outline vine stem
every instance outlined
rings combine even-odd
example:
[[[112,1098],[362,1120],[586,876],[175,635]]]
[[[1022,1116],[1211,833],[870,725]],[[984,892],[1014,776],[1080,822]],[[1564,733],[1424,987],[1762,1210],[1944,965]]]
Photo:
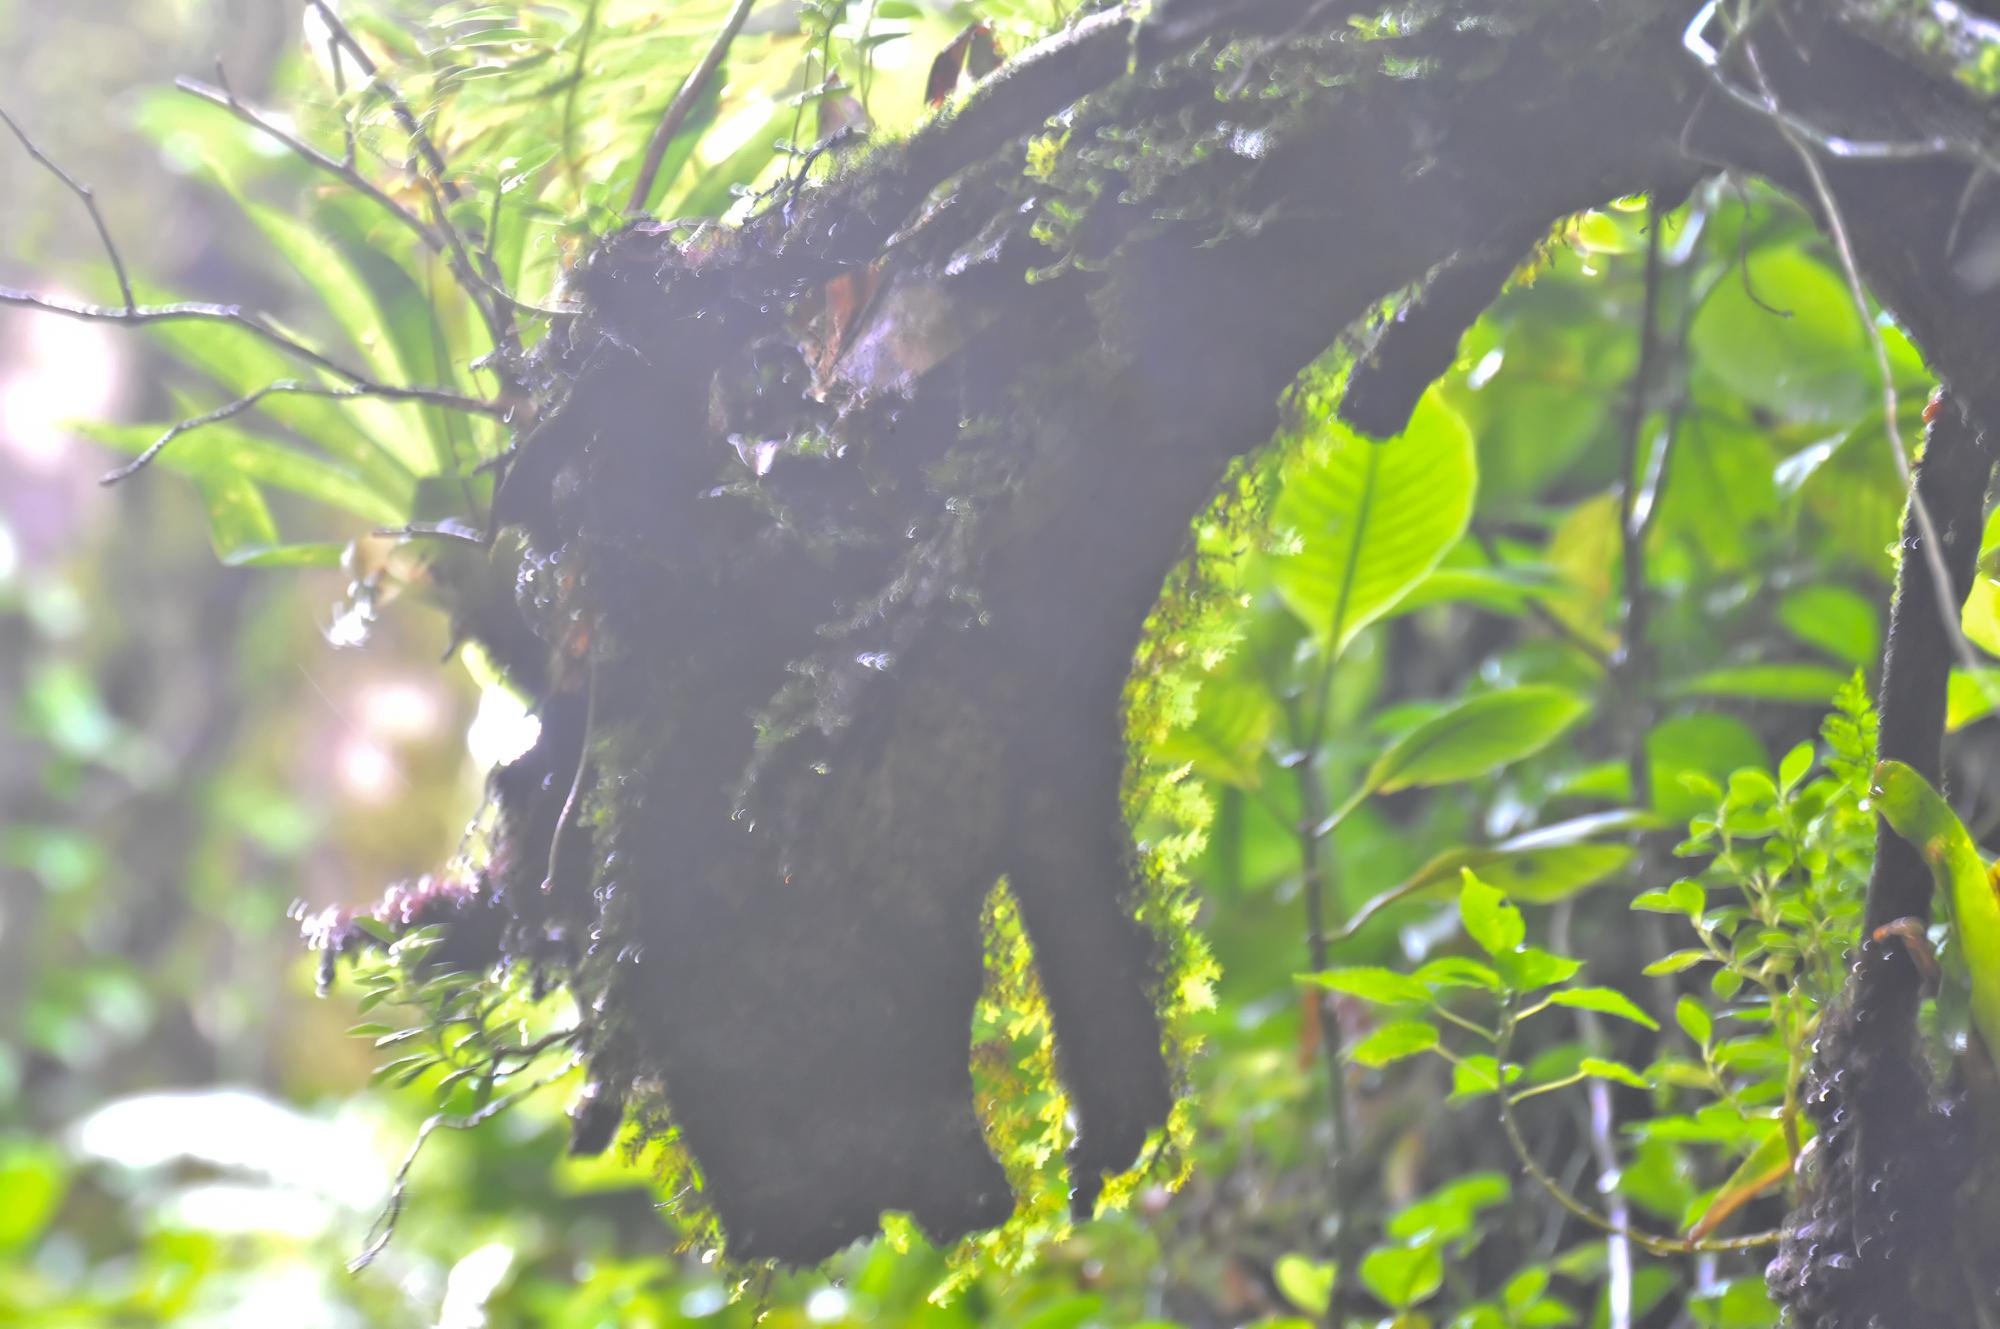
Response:
[[[747,19],[755,0],[737,0],[716,37],[699,63],[685,80],[656,125],[627,204],[627,216],[637,216],[643,212],[665,158],[666,152]]]
[[[1669,1256],[1751,1250],[1777,1245],[1784,1233],[1776,1229],[1735,1238],[1698,1240],[1652,1233],[1617,1221],[1583,1201],[1543,1168],[1522,1134],[1512,1101],[1503,1083],[1495,1087],[1501,1127],[1523,1171],[1572,1216],[1611,1237],[1622,1239],[1654,1256]],[[1517,1021],[1514,1011],[1503,1011],[1500,1036],[1496,1046],[1496,1060],[1503,1081]]]
[[[1313,996],[1320,1049],[1327,1068],[1330,1136],[1328,1173],[1334,1218],[1334,1277],[1323,1319],[1330,1329],[1339,1329],[1353,1295],[1355,1272],[1359,1256],[1358,1231],[1350,1201],[1349,1160],[1352,1144],[1344,1071],[1343,1034],[1333,992],[1318,990]],[[1328,884],[1321,827],[1339,818],[1327,812],[1327,796],[1319,765],[1317,741],[1323,720],[1333,668],[1321,672],[1318,707],[1309,737],[1303,733],[1295,705],[1287,707],[1288,729],[1295,746],[1304,737],[1309,745],[1298,753],[1295,770],[1301,801],[1298,835],[1307,933],[1307,961],[1312,973],[1328,968],[1330,952],[1326,894]]]

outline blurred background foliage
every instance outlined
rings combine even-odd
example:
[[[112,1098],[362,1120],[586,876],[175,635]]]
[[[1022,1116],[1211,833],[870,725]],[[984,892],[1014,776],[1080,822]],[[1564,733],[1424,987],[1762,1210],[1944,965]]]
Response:
[[[1317,1314],[1333,1278],[1327,1091],[1316,969],[1349,1036],[1343,1073],[1363,1287],[1399,1325],[1610,1324],[1614,1296],[1649,1324],[1770,1324],[1755,1257],[1626,1258],[1555,1211],[1496,1133],[1456,998],[1378,977],[1505,944],[1510,924],[1459,878],[1470,866],[1523,909],[1536,944],[1589,962],[1517,1062],[1539,1101],[1521,1111],[1536,1158],[1566,1185],[1668,1233],[1696,1220],[1795,1122],[1788,1081],[1850,929],[1867,822],[1854,812],[1860,693],[1811,747],[1843,687],[1877,665],[1902,488],[1873,380],[1872,335],[1886,339],[1910,441],[1930,383],[1892,322],[1854,309],[1828,249],[1802,213],[1750,182],[1713,181],[1669,213],[1629,199],[1574,219],[1516,276],[1382,466],[1408,495],[1367,604],[1337,596],[1363,443],[1327,422],[1342,356],[1301,382],[1295,424],[1193,528],[1193,557],[1143,654],[1134,731],[1144,773],[1134,832],[1190,875],[1221,976],[1197,1021],[1187,1184],[1076,1228],[1048,1226],[1029,1269],[951,1268],[902,1225],[809,1275],[730,1271],[707,1249],[674,1250],[673,1199],[626,1162],[567,1160],[560,1094],[429,1141],[393,1244],[362,1274],[348,1275],[406,1147],[442,1096],[437,1073],[377,1086],[352,984],[319,1001],[288,907],[362,903],[460,837],[479,805],[484,766],[520,743],[522,703],[441,657],[447,628],[423,602],[422,556],[376,527],[477,518],[501,426],[420,406],[292,398],[175,440],[155,472],[106,492],[96,476],[166,428],[292,372],[236,328],[184,325],[147,337],[15,311],[0,320],[0,1325],[560,1326],[855,1323],[1033,1326],[1286,1323]],[[624,214],[658,115],[725,19],[722,2],[350,3],[345,16],[433,131],[456,193],[433,215],[390,106],[294,7],[247,0],[0,0],[4,107],[98,197],[143,295],[244,302],[382,379],[489,395],[494,326],[412,229],[216,102],[231,100],[364,173],[401,205],[489,251],[522,339],[539,336],[565,264]],[[843,126],[906,127],[922,117],[934,58],[977,19],[1011,52],[1065,17],[1041,0],[774,0],[757,8],[667,151],[643,208],[666,218],[735,216],[821,144],[820,171],[848,150]],[[73,198],[9,143],[0,157],[0,281],[103,300],[118,288]],[[2000,649],[2000,598],[1984,580],[1966,614],[1972,641]],[[1982,725],[1989,695],[1970,677],[1954,689],[1954,730]],[[1308,946],[1304,897],[1325,888],[1331,953]],[[1769,1182],[1737,1197],[1746,1214],[1777,1215]],[[1992,794],[1965,813],[1976,834],[2000,817]],[[1636,393],[1643,319],[1656,346]]]

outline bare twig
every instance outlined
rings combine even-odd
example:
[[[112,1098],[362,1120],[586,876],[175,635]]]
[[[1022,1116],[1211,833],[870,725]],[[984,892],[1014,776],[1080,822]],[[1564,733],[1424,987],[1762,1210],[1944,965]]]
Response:
[[[104,480],[110,484],[141,468],[179,433],[238,414],[273,393],[327,396],[359,396],[416,401],[503,419],[505,412],[501,404],[465,396],[449,389],[387,385],[330,357],[282,331],[262,316],[230,303],[186,302],[142,306],[136,302],[123,258],[94,201],[93,194],[48,157],[4,111],[0,115],[36,162],[52,172],[83,201],[91,216],[107,258],[118,278],[124,302],[120,307],[81,302],[9,287],[0,287],[0,305],[41,310],[82,321],[115,323],[131,326],[183,321],[223,322],[242,328],[280,351],[351,385],[352,391],[286,381],[270,385],[204,416],[178,424],[135,462]]]
[[[1736,84],[1723,69],[1723,54],[1705,35],[1718,20],[1720,0],[1706,0],[1683,32],[1683,46],[1702,66],[1714,86],[1732,100],[1771,119],[1789,139],[1805,140],[1838,160],[1882,162],[1924,160],[1953,155],[1993,169],[2000,166],[1985,145],[1966,138],[1943,134],[1908,140],[1863,140],[1832,133],[1777,105],[1765,88],[1754,91]],[[1730,41],[1741,35],[1733,32]]]
[[[1584,1202],[1547,1171],[1536,1158],[1521,1131],[1510,1097],[1502,1084],[1496,1087],[1499,1118],[1507,1139],[1521,1167],[1561,1208],[1586,1224],[1610,1236],[1621,1237],[1650,1255],[1665,1256],[1750,1250],[1776,1245],[1784,1234],[1774,1230],[1734,1238],[1697,1240],[1685,1237],[1672,1237],[1621,1224]],[[1496,1062],[1504,1078],[1515,1022],[1510,1012],[1503,1018],[1500,1042],[1496,1046]]]
[[[46,154],[4,110],[0,110],[0,117],[35,161],[58,178],[85,206],[116,275],[125,310],[136,310],[137,304],[125,265],[96,202],[92,188],[78,181]]]
[[[1329,1175],[1334,1226],[1334,1277],[1322,1319],[1332,1329],[1344,1325],[1356,1283],[1360,1252],[1358,1223],[1350,1202],[1352,1133],[1346,1093],[1343,1034],[1333,993],[1320,990],[1313,995],[1320,1046],[1328,1076],[1328,1116],[1331,1129]],[[1320,771],[1318,749],[1331,679],[1331,668],[1318,675],[1321,683],[1308,737],[1295,702],[1287,702],[1285,713],[1292,743],[1298,750],[1294,769],[1301,801],[1298,835],[1307,934],[1308,966],[1313,973],[1327,969],[1329,961],[1329,934],[1326,905],[1327,879],[1320,826],[1326,819],[1327,797]],[[1339,647],[1337,631],[1326,644],[1329,655]]]
[[[586,66],[596,33],[601,0],[591,0],[581,30],[575,64],[567,81],[562,112],[560,142],[565,171],[574,183],[577,177],[579,168],[575,152],[575,110],[580,91],[586,77]]]
[[[540,888],[546,893],[552,890],[565,871],[569,846],[573,839],[573,830],[580,815],[584,794],[593,766],[590,749],[596,719],[598,692],[596,667],[593,661],[588,673],[583,734],[575,770],[555,827],[551,836],[547,875]]]
[[[461,196],[457,186],[450,180],[446,161],[432,138],[401,93],[388,81],[370,55],[325,0],[303,0],[325,25],[331,42],[347,52],[370,85],[382,96],[409,137],[413,150],[429,168],[429,175],[447,201],[455,201]]]
[[[429,1136],[439,1128],[458,1130],[472,1129],[568,1075],[580,1062],[580,1056],[571,1055],[551,1074],[520,1089],[495,1099],[476,1111],[459,1117],[437,1112],[423,1122],[394,1177],[387,1202],[370,1229],[369,1239],[363,1250],[346,1265],[350,1273],[360,1273],[385,1249],[392,1238],[406,1199],[409,1175]]]
[[[234,116],[316,168],[333,175],[374,202],[412,232],[431,250],[442,254],[446,247],[445,238],[427,223],[359,172],[351,153],[346,160],[336,160],[258,113],[235,96],[218,64],[218,87],[187,77],[176,78],[175,85],[180,91],[229,110]]]
[[[1954,582],[1945,563],[1940,533],[1927,503],[1915,485],[1910,452],[1901,434],[1899,398],[1885,340],[1874,320],[1842,209],[1809,140],[1798,132],[1783,113],[1753,44],[1744,42],[1744,55],[1757,84],[1759,104],[1800,161],[1825,219],[1854,307],[1870,346],[1880,380],[1885,430],[1920,533],[1921,555],[1928,565],[1941,623],[1962,668],[1991,694],[1995,686],[1986,682],[1977,657],[1962,629],[1960,607],[1954,600]]]
[[[218,87],[185,76],[174,80],[178,90],[225,109],[315,168],[333,176],[371,200],[417,237],[427,248],[445,258],[455,278],[480,307],[497,342],[501,332],[492,311],[484,307],[481,295],[494,297],[519,310],[554,317],[576,312],[570,309],[547,307],[522,299],[471,267],[462,245],[403,205],[360,172],[351,154],[339,161],[270,121],[236,96],[218,67]]]
[[[377,396],[395,399],[420,399],[481,414],[502,415],[502,406],[443,389],[406,388],[380,383],[286,334],[259,315],[238,306],[201,302],[181,302],[125,308],[79,302],[10,287],[0,287],[0,305],[35,309],[83,321],[115,323],[137,326],[180,321],[222,322],[241,327],[286,354]]]
[[[147,468],[174,439],[206,426],[224,421],[254,408],[267,397],[277,395],[299,395],[333,399],[366,398],[415,401],[496,417],[503,413],[499,404],[468,398],[438,390],[403,388],[372,384],[361,386],[339,387],[283,379],[238,398],[204,414],[178,421],[130,462],[100,477],[100,485],[112,486]]]
[[[1540,597],[1528,596],[1526,602],[1529,612],[1556,636],[1581,652],[1608,674],[1613,668],[1612,658],[1604,648],[1557,613]],[[1507,561],[1492,531],[1476,520],[1469,529],[1491,567],[1505,569]]]
[[[324,24],[337,51],[344,50],[375,90],[382,96],[409,138],[413,152],[425,168],[414,171],[429,193],[436,226],[446,241],[454,263],[463,264],[468,273],[476,270],[486,285],[504,291],[504,284],[489,251],[484,247],[491,239],[485,236],[478,248],[468,245],[449,216],[449,206],[463,196],[449,176],[445,158],[415,112],[325,0],[303,0]],[[490,307],[480,301],[504,358],[511,363],[520,346],[510,308]]]
[[[709,80],[713,76],[748,16],[755,0],[737,0],[722,27],[700,62],[687,77],[657,123],[627,204],[627,215],[639,215],[645,208],[668,149]]]

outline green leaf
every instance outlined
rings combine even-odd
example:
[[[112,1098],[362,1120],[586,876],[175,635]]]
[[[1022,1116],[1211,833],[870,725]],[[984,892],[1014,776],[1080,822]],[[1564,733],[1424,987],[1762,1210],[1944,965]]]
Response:
[[[1670,695],[1679,697],[1700,696],[1725,697],[1762,701],[1790,702],[1826,707],[1849,676],[1846,671],[1826,666],[1799,664],[1759,664],[1721,668],[1705,672],[1680,682],[1670,690]]]
[[[1747,261],[1747,281],[1719,281],[1693,320],[1689,340],[1704,373],[1713,375],[1738,396],[1767,410],[1798,421],[1838,421],[1856,418],[1879,404],[1879,381],[1870,356],[1866,332],[1842,278],[1801,250],[1790,246],[1759,251]]]
[[[1564,689],[1545,685],[1532,685],[1478,695],[1427,721],[1392,745],[1372,766],[1363,784],[1377,793],[1449,783],[1475,777],[1539,751],[1579,719],[1589,709],[1586,699]]]
[[[68,1190],[69,1182],[60,1152],[49,1145],[17,1138],[0,1141],[0,1255],[22,1250],[35,1243],[55,1217]]]
[[[1702,774],[1719,787],[1733,771],[1744,767],[1769,768],[1764,744],[1748,726],[1730,716],[1712,713],[1678,716],[1656,725],[1646,739],[1650,795],[1654,810],[1667,821],[1680,822],[1714,809],[1714,802],[1686,788],[1681,781],[1685,775]]]
[[[1837,584],[1817,584],[1792,591],[1781,600],[1778,610],[1778,621],[1795,636],[1850,666],[1873,668],[1877,663],[1880,644],[1879,613],[1874,601],[1854,590]]]
[[[1656,1030],[1660,1027],[1653,1018],[1622,993],[1607,987],[1576,987],[1562,990],[1552,995],[1549,1000],[1554,1005],[1591,1011],[1631,1021],[1651,1030]]]
[[[2000,1055],[2000,900],[1979,850],[1955,813],[1918,772],[1901,762],[1885,761],[1877,765],[1871,785],[1871,803],[1897,834],[1916,848],[1932,871],[1935,886],[1944,899],[1953,932],[1953,948],[1962,959],[1952,966],[1954,977],[1962,970],[1969,985],[1969,1003],[1974,1025],[1990,1056]]]
[[[1283,488],[1273,510],[1274,523],[1297,534],[1299,550],[1275,559],[1274,582],[1287,606],[1338,655],[1367,626],[1387,612],[1436,566],[1464,532],[1471,513],[1476,476],[1472,439],[1461,421],[1433,391],[1423,397],[1405,434],[1383,443],[1364,438],[1330,417],[1315,428],[1284,473]]]
[[[1503,991],[1503,985],[1498,974],[1490,967],[1464,957],[1446,956],[1424,963],[1412,976],[1430,990],[1437,991],[1465,988],[1472,988],[1495,992]]]
[[[1465,1057],[1453,1064],[1453,1098],[1460,1099],[1477,1097],[1499,1089],[1502,1072],[1497,1059],[1491,1055],[1479,1054]],[[1505,1078],[1510,1084],[1521,1076],[1521,1067],[1509,1063],[1505,1070]]]
[[[1360,1270],[1361,1282],[1375,1296],[1396,1311],[1406,1310],[1436,1294],[1443,1282],[1443,1266],[1441,1254],[1435,1245],[1427,1244],[1419,1247],[1376,1247],[1364,1257]]]
[[[1437,1029],[1426,1021],[1393,1021],[1378,1027],[1349,1050],[1349,1059],[1359,1065],[1378,1068],[1437,1048],[1440,1040]]]
[[[1499,891],[1479,879],[1468,869],[1462,873],[1459,909],[1466,934],[1490,955],[1495,957],[1514,953],[1525,941],[1525,922],[1519,910]]]
[[[1495,955],[1495,966],[1504,978],[1508,989],[1519,992],[1527,992],[1565,982],[1582,969],[1582,962],[1573,958],[1562,956],[1534,947],[1525,947],[1515,951]]]
[[[1384,1226],[1388,1235],[1406,1243],[1448,1243],[1473,1233],[1479,1211],[1504,1203],[1511,1196],[1512,1186],[1508,1178],[1498,1172],[1477,1172],[1461,1177],[1444,1185],[1401,1210]]]
[[[2000,709],[2000,668],[1981,668],[1973,670],[1953,668],[1948,682],[1946,727],[1948,732],[1955,732],[1983,719]]]
[[[210,473],[192,477],[206,507],[212,544],[218,557],[227,563],[244,558],[251,552],[266,550],[281,543],[274,520],[257,485],[243,476]]]
[[[1615,1061],[1593,1057],[1584,1057],[1579,1064],[1579,1069],[1585,1074],[1594,1078],[1609,1080],[1640,1089],[1650,1088],[1649,1082],[1630,1067]]]
[[[1713,1033],[1713,1022],[1710,1013],[1699,1001],[1691,996],[1683,994],[1676,1003],[1675,1016],[1677,1024],[1693,1041],[1705,1047],[1709,1044]]]
[[[1273,1277],[1281,1293],[1298,1309],[1313,1317],[1325,1315],[1336,1275],[1336,1266],[1330,1262],[1313,1260],[1296,1252],[1279,1256],[1273,1267]]]
[[[1353,966],[1300,975],[1299,981],[1384,1005],[1423,1003],[1430,999],[1430,989],[1416,977],[1383,967]]]
[[[1185,764],[1202,777],[1238,788],[1257,788],[1261,779],[1261,757],[1277,718],[1277,708],[1268,688],[1233,679],[1213,677],[1203,680],[1195,700],[1195,715],[1189,724],[1172,729],[1153,749],[1161,761],[1171,765]]]
[[[1816,758],[1816,747],[1811,741],[1805,741],[1798,744],[1782,758],[1778,770],[1780,791],[1788,796],[1810,774]]]
[[[1682,972],[1704,962],[1714,961],[1715,957],[1705,950],[1687,949],[1672,953],[1645,966],[1641,971],[1644,976],[1661,976]],[[1679,912],[1670,908],[1666,912]]]

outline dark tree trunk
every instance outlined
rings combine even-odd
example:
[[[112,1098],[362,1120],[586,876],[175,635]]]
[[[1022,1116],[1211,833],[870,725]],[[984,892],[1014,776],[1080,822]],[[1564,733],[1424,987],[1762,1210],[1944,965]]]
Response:
[[[741,231],[629,229],[595,253],[574,280],[586,308],[540,351],[540,414],[502,487],[498,595],[467,621],[567,716],[499,787],[508,823],[488,894],[508,922],[502,946],[577,990],[603,1102],[668,1103],[738,1256],[814,1260],[906,1209],[942,1238],[994,1223],[1009,1210],[1006,1179],[982,1142],[967,1065],[967,1028],[980,985],[980,906],[998,876],[1009,879],[1033,942],[1080,1131],[1070,1162],[1080,1204],[1134,1157],[1171,1102],[1156,1008],[1154,942],[1137,921],[1161,887],[1132,870],[1119,816],[1119,699],[1143,621],[1225,468],[1272,436],[1287,383],[1384,297],[1441,272],[1408,355],[1383,342],[1355,411],[1389,429],[1521,253],[1562,216],[1634,191],[1672,191],[1715,166],[1748,169],[1822,204],[1773,117],[1722,94],[1681,46],[1688,16],[1643,0],[1543,0],[1410,21],[1403,36],[1363,42],[1329,0],[1162,0],[1145,25],[1106,9],[1016,60],[959,111],[818,187],[782,195]],[[1972,168],[1947,153],[1917,161],[1823,163],[1858,263],[1978,421],[1993,418],[2000,303],[1953,273],[1946,237],[2000,222],[2000,191],[1966,191]],[[1911,138],[1964,126],[1970,99],[1847,20],[1801,4],[1768,14],[1751,40],[1783,104],[1853,136]],[[1911,741],[1935,753],[1937,670],[1924,669]],[[1961,499],[1983,483],[1984,452],[1951,460]],[[1901,1007],[1876,1033],[1906,1052],[1914,1032]],[[1743,87],[1754,77],[1742,43],[1721,65]],[[508,616],[517,574],[532,634]]]

